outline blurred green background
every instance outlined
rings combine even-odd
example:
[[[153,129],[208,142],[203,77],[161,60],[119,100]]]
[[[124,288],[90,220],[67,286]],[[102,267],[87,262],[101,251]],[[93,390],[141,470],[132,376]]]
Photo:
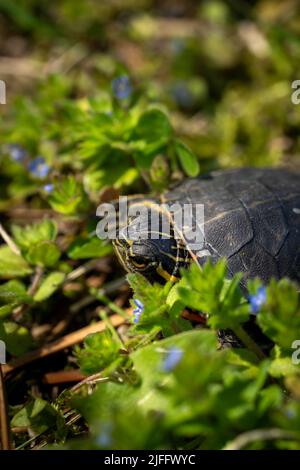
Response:
[[[32,151],[48,153],[57,157],[66,136],[60,136],[58,130],[49,129],[53,124],[54,114],[62,119],[58,109],[63,98],[75,99],[84,107],[86,98],[95,98],[108,90],[113,77],[126,72],[131,78],[136,92],[142,99],[165,104],[171,112],[172,122],[176,130],[192,148],[202,163],[203,171],[215,166],[266,165],[278,165],[299,166],[299,107],[291,103],[291,82],[300,77],[300,27],[299,2],[295,0],[274,1],[270,0],[251,1],[241,0],[184,1],[150,0],[72,1],[0,0],[0,77],[8,83],[8,104],[0,108],[2,116],[2,134],[8,131],[9,139],[31,147]],[[17,132],[14,115],[16,95],[22,101],[23,121],[30,129]],[[36,110],[37,94],[43,101],[43,92],[39,87],[45,90],[44,111]],[[35,97],[32,108],[28,110],[30,97]]]

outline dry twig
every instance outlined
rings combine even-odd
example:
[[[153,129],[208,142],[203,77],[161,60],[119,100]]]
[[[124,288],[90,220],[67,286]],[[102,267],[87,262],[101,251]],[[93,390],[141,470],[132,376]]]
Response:
[[[80,372],[79,368],[74,370],[63,370],[55,372],[50,372],[45,374],[43,380],[45,383],[50,384],[58,384],[72,382],[78,382],[84,379],[86,377]]]
[[[2,366],[0,363],[0,433],[2,450],[7,450],[11,449],[10,434],[9,419],[8,415],[6,395],[5,388],[4,379],[2,371]]]
[[[104,331],[106,327],[105,322],[101,321],[90,325],[68,334],[34,351],[32,351],[20,357],[13,359],[7,364],[3,366],[3,371],[4,375],[12,372],[20,368],[37,360],[58,352],[64,349],[72,346],[83,341],[86,336],[93,333]],[[112,315],[110,318],[111,324],[116,327],[119,326],[125,322],[124,318],[119,315]]]
[[[239,450],[245,447],[250,444],[258,441],[273,440],[283,439],[286,440],[291,439],[295,439],[299,440],[300,436],[293,432],[275,428],[268,429],[260,429],[254,430],[247,432],[241,434],[227,444],[222,450]]]
[[[19,249],[8,233],[6,231],[1,223],[0,224],[0,235],[3,239],[5,242],[15,254],[20,255],[21,253]]]

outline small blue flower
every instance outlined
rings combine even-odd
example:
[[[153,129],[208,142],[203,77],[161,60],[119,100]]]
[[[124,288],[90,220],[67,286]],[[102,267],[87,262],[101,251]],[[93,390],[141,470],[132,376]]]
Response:
[[[133,321],[136,325],[139,321],[141,316],[144,311],[144,304],[138,299],[133,299],[133,301],[136,306],[136,307],[133,311],[133,316],[134,314]]]
[[[103,423],[101,431],[97,436],[96,438],[96,442],[99,446],[107,448],[112,446],[112,427],[111,423]]]
[[[50,193],[53,191],[54,187],[54,185],[50,183],[45,185],[44,186],[43,188],[45,192]]]
[[[296,417],[296,413],[294,409],[289,408],[287,409],[286,409],[284,413],[287,418],[290,419],[294,419]]]
[[[192,107],[194,103],[194,99],[192,94],[191,92],[184,82],[180,81],[173,85],[171,89],[171,93],[173,98],[177,103],[180,106],[184,108],[188,108]]]
[[[162,366],[162,370],[165,372],[171,372],[175,368],[182,358],[183,354],[183,351],[179,348],[175,347],[171,347],[168,351],[166,356],[163,361]]]
[[[259,287],[255,295],[250,295],[249,299],[251,307],[251,310],[253,314],[257,314],[260,310],[262,306],[266,303],[267,299],[266,287]]]
[[[137,307],[142,310],[144,309],[144,304],[138,299],[133,299],[134,302]]]
[[[40,179],[42,179],[48,176],[50,169],[49,165],[47,164],[45,160],[42,156],[38,156],[33,160],[29,163],[28,168],[29,172],[34,176]]]
[[[173,54],[178,54],[182,52],[185,46],[185,41],[181,38],[175,38],[170,41],[170,49]]]
[[[12,160],[19,162],[23,161],[26,157],[27,154],[25,150],[20,145],[16,144],[12,144],[8,146],[8,151]]]
[[[123,75],[116,78],[112,81],[112,90],[114,95],[117,99],[122,100],[127,99],[132,93],[132,86],[129,78],[127,75]]]

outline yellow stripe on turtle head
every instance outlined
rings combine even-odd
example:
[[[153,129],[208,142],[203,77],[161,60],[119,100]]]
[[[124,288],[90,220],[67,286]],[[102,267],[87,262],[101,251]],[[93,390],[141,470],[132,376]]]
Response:
[[[158,267],[156,269],[157,273],[163,278],[167,281],[176,282],[180,281],[179,280],[179,278],[178,278],[172,274],[171,274],[163,269],[161,263],[160,263]]]

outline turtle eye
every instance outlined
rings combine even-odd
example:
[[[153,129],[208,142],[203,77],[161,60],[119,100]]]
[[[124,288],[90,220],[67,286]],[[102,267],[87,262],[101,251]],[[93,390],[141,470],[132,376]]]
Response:
[[[131,256],[130,259],[130,261],[135,268],[140,269],[144,269],[146,266],[145,259],[141,257],[137,256]]]

